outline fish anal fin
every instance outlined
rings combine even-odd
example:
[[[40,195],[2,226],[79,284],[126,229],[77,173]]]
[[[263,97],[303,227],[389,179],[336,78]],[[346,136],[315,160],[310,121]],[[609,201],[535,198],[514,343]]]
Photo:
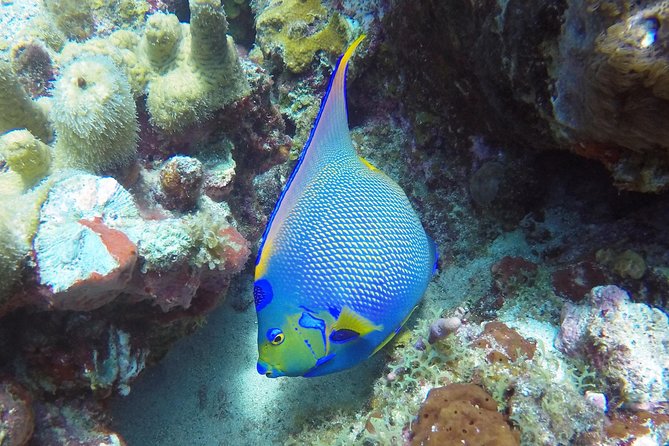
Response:
[[[366,318],[357,313],[347,306],[344,306],[341,311],[337,319],[332,326],[332,331],[339,331],[354,332],[359,334],[359,336],[364,336],[374,331],[379,331],[383,329],[384,326],[375,324]]]
[[[375,354],[380,350],[393,339],[396,334],[396,331],[391,331],[391,332],[373,351],[369,356],[371,357]]]

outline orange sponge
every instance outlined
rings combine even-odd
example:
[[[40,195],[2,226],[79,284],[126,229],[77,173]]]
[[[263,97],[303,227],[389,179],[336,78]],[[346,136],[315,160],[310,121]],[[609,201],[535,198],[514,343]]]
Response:
[[[464,445],[473,446],[485,445],[496,446],[516,446],[520,444],[520,433],[509,425],[504,415],[497,411],[497,407],[493,398],[480,387],[473,384],[451,384],[444,387],[434,388],[430,391],[418,414],[417,420],[411,427],[411,446],[418,446],[460,446]]]

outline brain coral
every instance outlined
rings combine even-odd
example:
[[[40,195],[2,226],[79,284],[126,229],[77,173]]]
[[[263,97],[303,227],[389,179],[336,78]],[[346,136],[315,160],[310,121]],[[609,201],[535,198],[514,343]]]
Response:
[[[411,425],[411,445],[432,446],[491,445],[501,446],[520,445],[519,433],[510,426],[503,415],[497,411],[497,406],[493,398],[480,387],[472,384],[451,384],[444,387],[434,388],[430,391],[426,400],[420,410],[416,422]]]
[[[54,150],[55,164],[59,167],[71,167],[93,172],[99,172],[128,164],[136,155],[138,127],[135,102],[127,78],[108,57],[92,56],[79,59],[67,66],[55,84],[51,117],[56,133],[56,140]]]

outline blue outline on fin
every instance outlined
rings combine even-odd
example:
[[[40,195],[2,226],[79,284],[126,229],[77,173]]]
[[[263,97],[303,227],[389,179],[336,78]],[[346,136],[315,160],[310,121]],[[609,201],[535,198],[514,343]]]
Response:
[[[329,97],[333,82],[340,67],[341,61],[345,53],[339,56],[339,58],[334,70],[331,75],[325,95],[322,99],[318,114],[316,118],[308,139],[304,146],[296,164],[282,191],[270,216],[266,227],[261,237],[258,252],[255,261],[255,265],[258,265],[264,246],[266,238],[269,232],[275,216],[282,203],[284,197],[291,185],[293,180],[297,173],[310,147],[315,131],[319,125],[322,113]],[[344,72],[344,103],[347,121],[348,123],[348,109],[346,100],[347,82],[347,77],[348,63]]]

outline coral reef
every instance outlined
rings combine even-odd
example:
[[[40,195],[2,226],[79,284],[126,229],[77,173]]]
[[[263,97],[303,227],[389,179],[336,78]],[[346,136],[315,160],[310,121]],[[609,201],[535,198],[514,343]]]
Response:
[[[51,15],[56,25],[68,38],[76,40],[84,40],[90,37],[95,33],[103,33],[120,26],[130,27],[139,24],[149,8],[148,3],[140,0],[118,0],[111,2],[101,2],[93,0],[78,1],[70,0],[44,0],[45,8]]]
[[[126,77],[109,58],[101,56],[79,58],[65,68],[55,84],[52,111],[50,117],[55,129],[54,161],[58,168],[76,168],[96,173],[113,168],[125,166],[135,158],[136,154],[138,126],[135,103]]]
[[[12,228],[12,222],[5,217],[0,219],[0,314],[2,314],[2,309],[8,302],[12,296],[16,286],[20,282],[21,276],[21,268],[30,248]]]
[[[130,279],[137,259],[137,247],[125,234],[116,228],[138,218],[138,214],[130,195],[113,178],[101,178],[88,175],[76,175],[58,182],[51,188],[49,195],[40,212],[40,224],[34,242],[35,256],[39,270],[40,283],[47,289],[39,294],[32,294],[28,299],[34,299],[33,303],[48,308],[86,311],[97,308],[110,302],[123,290]]]
[[[666,347],[669,270],[666,196],[628,192],[663,192],[669,185],[667,150],[666,1],[479,2],[319,0],[119,0],[114,2],[57,0],[0,2],[0,64],[0,444],[125,444],[108,426],[106,399],[128,393],[143,369],[162,359],[175,340],[202,327],[208,314],[230,293],[234,302],[219,311],[245,318],[232,327],[225,318],[226,341],[238,348],[253,318],[245,268],[312,126],[334,62],[352,36],[367,33],[365,48],[349,71],[347,102],[352,137],[359,154],[401,184],[437,243],[441,261],[436,279],[405,329],[367,367],[353,371],[369,393],[337,405],[318,395],[319,410],[278,420],[255,437],[236,422],[262,424],[268,413],[234,412],[231,408],[248,407],[248,386],[273,404],[280,398],[285,415],[304,402],[305,389],[323,391],[323,381],[273,388],[247,378],[253,353],[239,352],[239,368],[220,370],[220,361],[233,362],[237,356],[211,357],[197,338],[187,378],[213,382],[202,371],[241,370],[238,375],[220,376],[215,410],[167,419],[153,413],[139,414],[141,433],[116,425],[132,444],[191,444],[208,438],[191,426],[225,430],[225,442],[243,444],[388,444],[421,443],[456,418],[435,397],[451,388],[488,393],[477,409],[462,401],[454,403],[460,415],[496,418],[479,431],[497,425],[517,441],[531,446],[661,444],[669,442]],[[148,401],[166,389],[205,401],[208,393],[161,376],[159,388],[144,390],[137,400]],[[335,394],[350,381],[326,381]],[[205,333],[220,342],[220,325]],[[457,441],[462,425],[447,440]]]
[[[490,395],[478,386],[471,384],[449,384],[451,385],[431,389],[426,400],[419,410],[416,422],[411,425],[410,441],[411,445],[436,445],[451,446],[466,444],[489,444],[493,442],[501,446],[507,446],[520,445],[520,434],[512,428],[502,414],[497,411],[497,405]]]
[[[158,69],[158,75],[153,76],[146,88],[147,94],[147,107],[153,124],[159,128],[170,133],[174,133],[196,122],[200,121],[222,107],[248,94],[249,86],[238,59],[238,55],[232,38],[226,35],[228,26],[225,14],[220,2],[205,0],[194,0],[190,2],[191,18],[190,26],[183,28],[182,39],[174,26],[174,19],[150,20],[149,38],[160,39],[162,43],[157,47],[149,43],[149,59],[162,62]],[[165,63],[171,56],[172,51],[176,51],[176,62],[167,70],[163,68]],[[177,44],[177,49],[169,49]]]
[[[615,286],[601,286],[592,289],[587,303],[583,305],[564,304],[560,332],[556,342],[557,347],[568,355],[580,358],[600,373],[606,383],[606,395],[612,405],[622,405],[628,408],[652,408],[661,402],[666,401],[669,395],[669,378],[666,373],[669,368],[669,353],[667,349],[669,330],[669,323],[666,315],[658,309],[651,308],[644,304],[631,302],[626,292]]]

